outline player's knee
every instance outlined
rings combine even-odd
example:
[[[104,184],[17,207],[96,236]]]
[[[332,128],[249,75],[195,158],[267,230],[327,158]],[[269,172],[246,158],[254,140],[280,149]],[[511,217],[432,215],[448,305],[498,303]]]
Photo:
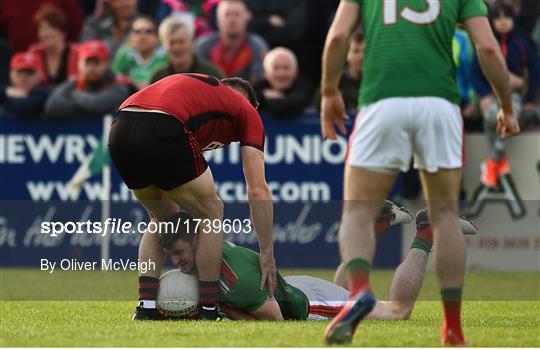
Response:
[[[200,209],[203,217],[212,219],[219,218],[223,218],[224,207],[223,203],[219,197],[216,195],[207,198],[201,201]]]
[[[212,205],[215,213],[217,213],[221,218],[223,215],[224,209],[224,205],[222,201],[219,197],[215,196],[215,197],[212,201]]]

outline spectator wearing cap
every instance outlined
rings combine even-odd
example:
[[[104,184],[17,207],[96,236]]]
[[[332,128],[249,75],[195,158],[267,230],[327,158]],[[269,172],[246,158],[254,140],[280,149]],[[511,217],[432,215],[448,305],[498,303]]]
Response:
[[[184,15],[173,15],[164,19],[159,28],[159,35],[168,56],[169,64],[155,72],[151,79],[152,83],[172,74],[191,72],[211,75],[220,78],[224,77],[222,72],[212,63],[195,55],[194,50],[194,23],[191,17]]]
[[[310,103],[312,99],[312,90],[310,84],[302,77],[298,76],[298,62],[293,52],[287,48],[281,47],[277,47],[268,52],[264,60],[264,70],[265,80],[259,82],[254,86],[260,105],[260,110],[269,114],[278,119],[290,119],[301,116],[304,110]]]
[[[9,113],[24,117],[31,116],[39,116],[42,112],[49,90],[40,85],[41,80],[39,70],[39,63],[37,58],[33,53],[27,52],[25,53],[18,53],[13,56],[10,65],[10,84],[0,88],[0,104],[4,105],[4,110]]]
[[[151,17],[145,16],[140,16],[133,20],[129,44],[122,46],[117,52],[113,62],[113,71],[118,74],[127,76],[140,88],[145,87],[149,82],[154,71],[168,63],[167,56],[164,49],[160,45],[157,30],[157,24]]]
[[[247,26],[250,19],[250,14],[244,2],[240,0],[222,0],[217,7],[217,21],[219,32],[210,34],[202,37],[198,40],[196,51],[199,56],[209,60],[218,66],[224,73],[225,77],[230,77],[237,76],[254,83],[264,78],[264,71],[262,63],[264,57],[268,49],[268,45],[263,38],[256,34],[247,32]]]
[[[77,75],[78,71],[78,44],[67,42],[67,20],[63,12],[54,6],[46,4],[37,12],[34,19],[37,26],[37,30],[39,42],[31,46],[29,50],[35,54],[39,62],[39,70],[43,79],[43,84],[50,87],[54,87]]]
[[[110,69],[108,48],[102,41],[89,41],[81,44],[79,52],[79,76],[63,84],[55,89],[46,103],[45,112],[48,119],[71,120],[87,116],[101,116],[107,113],[113,113],[117,108],[129,95],[133,91],[130,83],[124,79],[116,78]]]
[[[88,18],[85,22],[82,31],[80,41],[82,42],[90,40],[102,40],[108,47],[112,58],[120,46],[124,44],[129,36],[132,22],[136,15],[137,9],[137,0],[104,0],[103,3],[96,7],[95,14]]]

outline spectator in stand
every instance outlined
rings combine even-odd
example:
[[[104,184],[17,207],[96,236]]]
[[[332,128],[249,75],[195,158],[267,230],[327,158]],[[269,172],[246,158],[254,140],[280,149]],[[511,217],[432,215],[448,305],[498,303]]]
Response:
[[[4,107],[4,111],[20,116],[39,116],[42,112],[46,100],[48,95],[48,89],[40,85],[41,81],[39,70],[39,62],[37,58],[32,52],[16,53],[12,59],[10,65],[10,78],[11,84],[0,88],[0,102]]]
[[[95,14],[88,18],[84,24],[80,40],[82,42],[90,40],[101,40],[108,46],[111,57],[114,57],[118,48],[126,42],[130,32],[131,24],[137,13],[137,0],[103,0],[97,4]]]
[[[514,92],[513,96],[514,114],[519,117],[522,111],[522,102],[524,110],[535,109],[534,101],[538,92],[540,75],[537,55],[526,39],[517,34],[514,30],[514,12],[510,5],[502,3],[495,6],[490,17],[495,34],[502,48],[510,73],[510,83]],[[506,142],[497,135],[496,130],[499,107],[490,85],[482,74],[478,60],[473,66],[473,83],[480,100],[480,106],[484,119],[484,129],[490,145],[490,152],[483,166],[481,180],[484,185],[491,187],[496,187],[499,176],[510,172],[510,165],[505,154]]]
[[[530,38],[532,37],[534,27],[540,17],[540,2],[537,0],[521,0],[520,5],[519,24],[522,30],[522,34]]]
[[[160,45],[157,31],[158,25],[152,18],[145,16],[140,16],[133,21],[129,43],[120,48],[116,54],[113,64],[113,71],[118,74],[128,76],[136,84],[138,88],[142,88],[148,85],[152,76],[155,71],[168,63],[167,56],[164,49]]]
[[[453,39],[453,49],[454,61],[456,68],[456,79],[461,99],[460,107],[464,118],[469,118],[475,115],[477,111],[475,106],[476,104],[476,98],[473,85],[471,79],[471,71],[474,60],[475,54],[474,48],[467,32],[461,28],[456,28]]]
[[[37,28],[39,42],[31,46],[29,50],[35,54],[38,59],[39,65],[39,70],[45,86],[54,87],[77,75],[78,71],[78,43],[67,42],[67,20],[63,12],[59,9],[51,5],[46,4],[35,14],[35,21]]]
[[[195,55],[194,50],[194,22],[192,17],[184,14],[176,14],[165,19],[161,24],[159,28],[159,36],[164,47],[167,52],[169,63],[168,65],[156,71],[151,78],[151,83],[155,82],[165,77],[173,74],[190,72],[211,75],[219,78],[223,77],[222,71],[210,62]]]
[[[306,0],[276,0],[272,1],[246,0],[246,4],[252,15],[249,24],[249,30],[259,34],[266,40],[270,47],[285,46],[293,50],[301,43],[306,27]]]
[[[17,52],[26,51],[30,45],[38,41],[36,26],[34,20],[35,15],[44,4],[48,4],[54,6],[62,11],[67,19],[66,30],[68,41],[77,41],[78,39],[83,19],[79,5],[78,0],[0,0],[0,36],[8,39],[12,52]]]
[[[240,77],[254,83],[264,78],[264,72],[262,64],[262,60],[268,49],[266,42],[258,35],[247,32],[247,25],[250,18],[250,14],[243,0],[222,0],[219,4],[217,10],[217,17],[219,32],[210,34],[199,39],[196,51],[199,56],[209,60],[218,66],[224,73],[226,77],[231,77],[235,76]]]
[[[217,29],[215,23],[215,11],[220,0],[162,0],[157,7],[156,13],[156,17],[160,22],[169,16],[179,14],[190,14],[193,18],[195,25],[195,38],[208,34]]]
[[[79,76],[61,85],[54,90],[46,104],[45,112],[48,119],[71,120],[86,116],[100,117],[107,113],[114,113],[119,105],[127,98],[132,91],[131,85],[127,80],[115,77],[110,69],[108,48],[105,43],[98,41],[88,41],[80,45],[79,58]]]
[[[295,49],[299,62],[301,62],[301,69],[306,78],[309,79],[313,86],[318,86],[321,76],[322,55],[325,39],[339,4],[341,0],[327,0],[323,1],[306,1],[306,29],[300,46]]]
[[[260,105],[260,111],[269,113],[277,119],[291,119],[299,117],[310,103],[312,99],[312,90],[310,84],[303,78],[298,75],[298,63],[296,57],[292,51],[283,47],[277,47],[268,52],[264,60],[264,74],[266,79],[255,84],[254,88]]]

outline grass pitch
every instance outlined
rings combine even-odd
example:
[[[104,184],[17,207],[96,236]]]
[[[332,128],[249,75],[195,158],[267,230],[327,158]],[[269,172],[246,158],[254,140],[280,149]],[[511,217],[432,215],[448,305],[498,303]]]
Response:
[[[0,346],[101,347],[291,347],[310,347],[323,345],[321,338],[327,322],[254,322],[236,321],[212,322],[190,321],[135,322],[130,319],[135,306],[137,275],[127,272],[104,273],[98,272],[60,272],[50,276],[38,271],[3,268],[0,272]],[[467,275],[463,319],[466,336],[470,346],[505,347],[540,347],[540,273],[505,273],[471,272]],[[352,346],[410,346],[419,347],[439,345],[439,330],[442,314],[434,274],[428,273],[412,318],[408,321],[364,321],[354,339]],[[372,275],[372,283],[377,296],[386,298],[393,272],[389,271],[375,271]],[[307,274],[331,279],[332,270],[286,270],[283,274]]]

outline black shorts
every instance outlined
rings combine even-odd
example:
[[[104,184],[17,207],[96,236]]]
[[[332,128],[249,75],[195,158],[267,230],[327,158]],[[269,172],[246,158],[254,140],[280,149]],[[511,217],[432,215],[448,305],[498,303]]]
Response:
[[[110,152],[113,163],[129,189],[139,189],[154,185],[165,191],[171,190],[200,176],[208,167],[200,146],[194,135],[190,131],[186,130],[183,124],[173,116],[161,113],[121,111],[113,122],[108,142]]]

